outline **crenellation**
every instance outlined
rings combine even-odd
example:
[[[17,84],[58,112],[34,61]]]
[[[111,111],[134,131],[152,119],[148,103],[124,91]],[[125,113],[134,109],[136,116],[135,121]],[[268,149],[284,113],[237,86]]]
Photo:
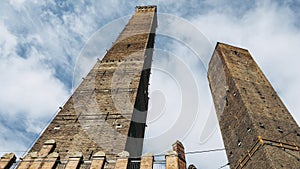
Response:
[[[102,60],[98,59],[88,74],[82,78],[82,82],[64,105],[59,107],[59,111],[55,117],[31,149],[21,161],[17,169],[128,169],[136,168],[145,169],[152,169],[155,161],[155,155],[149,153],[142,155],[142,150],[148,109],[149,95],[148,91],[157,22],[157,6],[137,6],[134,14],[106,54]],[[295,169],[299,168],[300,134],[300,128],[289,112],[264,74],[252,57],[248,50],[218,42],[209,64],[208,79],[230,167],[235,169],[270,168],[288,168]],[[172,145],[173,149],[165,153],[165,158],[162,162],[166,169],[187,169],[185,147],[182,142],[177,141]],[[8,169],[16,159],[13,153],[2,156],[0,160],[0,168]],[[188,169],[197,168],[193,165],[189,165]]]
[[[9,169],[13,164],[14,163],[16,162],[16,157],[14,153],[7,153],[3,155],[0,159],[0,168],[3,169]]]
[[[136,11],[134,11],[138,13],[139,12],[157,12],[157,6],[155,5],[151,5],[153,6],[138,6],[136,7]]]

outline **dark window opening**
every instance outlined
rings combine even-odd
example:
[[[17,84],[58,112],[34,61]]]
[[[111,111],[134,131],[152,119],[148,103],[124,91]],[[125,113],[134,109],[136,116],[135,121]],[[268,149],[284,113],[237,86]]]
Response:
[[[225,96],[226,106],[228,106],[229,105],[227,96]]]
[[[240,52],[234,51],[234,54],[238,56],[240,56],[239,53]]]
[[[116,123],[116,128],[118,129],[122,128],[122,125],[118,123],[117,125]]]
[[[230,157],[233,157],[233,152],[231,150],[229,154],[230,154]]]
[[[263,125],[260,121],[259,123],[259,127],[265,129],[264,123]]]
[[[242,144],[240,140],[239,139],[237,144],[239,148],[240,147],[241,147]]]
[[[283,133],[283,130],[279,127],[277,127],[277,131],[281,133]]]

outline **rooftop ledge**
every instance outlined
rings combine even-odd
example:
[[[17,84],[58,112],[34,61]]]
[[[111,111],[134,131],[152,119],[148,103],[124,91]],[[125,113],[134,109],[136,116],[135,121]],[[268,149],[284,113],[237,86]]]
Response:
[[[139,12],[157,12],[157,6],[155,5],[151,5],[147,6],[136,6],[136,10],[134,11]]]

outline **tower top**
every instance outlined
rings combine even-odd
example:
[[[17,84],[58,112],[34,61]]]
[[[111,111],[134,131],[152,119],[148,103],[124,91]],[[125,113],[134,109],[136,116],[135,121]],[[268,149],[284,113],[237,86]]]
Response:
[[[230,50],[230,49],[235,51],[236,50],[244,51],[245,52],[249,52],[248,49],[242,48],[243,47],[238,47],[228,44],[220,42],[217,42],[215,49],[218,50],[220,50],[220,48],[225,48]]]
[[[155,5],[151,5],[149,6],[136,6],[136,8],[135,12],[157,12],[157,6]]]

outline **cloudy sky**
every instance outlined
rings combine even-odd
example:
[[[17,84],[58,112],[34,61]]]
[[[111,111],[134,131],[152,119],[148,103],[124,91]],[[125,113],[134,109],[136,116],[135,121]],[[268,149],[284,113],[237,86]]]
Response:
[[[81,78],[86,74],[97,58],[101,59],[133,13],[136,5],[145,5],[154,4],[158,5],[158,26],[150,88],[150,110],[145,140],[144,150],[160,154],[170,149],[172,143],[179,139],[184,143],[187,152],[224,148],[217,126],[217,122],[212,107],[212,102],[206,77],[207,65],[216,42],[223,42],[248,49],[268,78],[298,123],[300,123],[300,109],[299,98],[300,92],[297,88],[300,84],[300,71],[298,51],[300,40],[300,3],[295,0],[276,1],[252,0],[235,1],[225,0],[137,0],[129,1],[122,0],[99,1],[75,0],[71,1],[59,0],[2,0],[0,4],[0,148],[0,154],[13,151],[20,156],[27,150],[58,110],[69,97]],[[193,163],[199,168],[207,168],[216,169],[227,163],[224,151],[205,153],[191,153],[187,155],[188,163]]]

